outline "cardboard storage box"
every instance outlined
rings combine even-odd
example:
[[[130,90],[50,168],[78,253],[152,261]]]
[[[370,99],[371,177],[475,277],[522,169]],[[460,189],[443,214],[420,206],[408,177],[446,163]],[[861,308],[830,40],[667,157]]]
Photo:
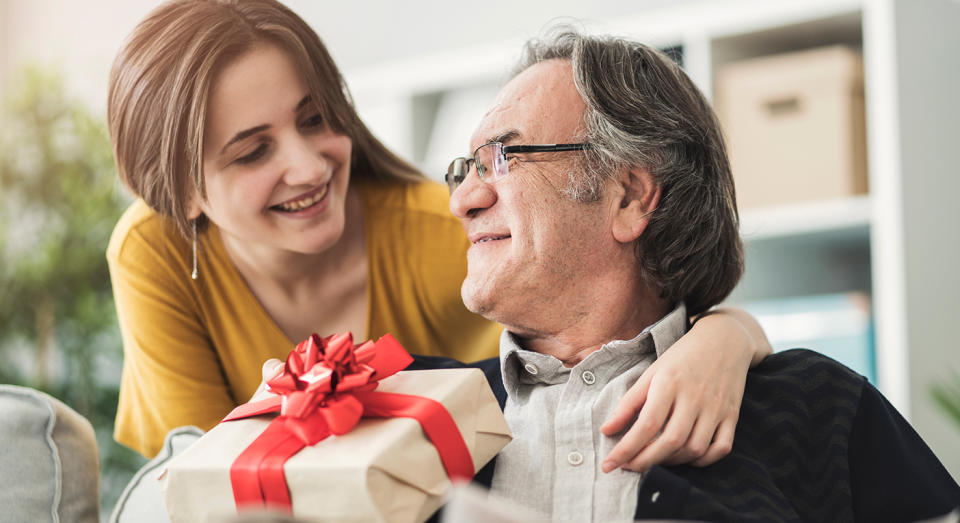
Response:
[[[844,46],[822,48],[733,62],[719,68],[716,85],[716,108],[725,133],[736,185],[738,203],[740,209],[846,197],[867,192],[866,154],[862,60],[859,52]]]

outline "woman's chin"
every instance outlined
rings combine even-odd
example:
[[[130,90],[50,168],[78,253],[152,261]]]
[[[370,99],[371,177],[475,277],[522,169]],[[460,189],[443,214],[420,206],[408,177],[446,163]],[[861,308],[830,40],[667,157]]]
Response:
[[[342,227],[335,231],[324,231],[314,234],[307,232],[302,235],[290,243],[290,250],[304,254],[317,255],[327,253],[336,247],[339,243],[343,236],[343,229]]]

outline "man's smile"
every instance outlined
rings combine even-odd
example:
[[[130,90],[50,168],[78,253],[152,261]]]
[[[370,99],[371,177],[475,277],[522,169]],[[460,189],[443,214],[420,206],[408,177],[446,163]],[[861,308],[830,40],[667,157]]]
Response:
[[[471,243],[475,245],[489,242],[507,239],[511,237],[509,233],[477,233],[469,236]]]

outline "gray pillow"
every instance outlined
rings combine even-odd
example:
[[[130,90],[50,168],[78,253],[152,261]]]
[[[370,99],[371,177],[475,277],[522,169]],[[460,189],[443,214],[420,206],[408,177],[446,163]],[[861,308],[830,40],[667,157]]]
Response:
[[[94,431],[89,421],[69,407],[51,396],[29,388],[10,385],[0,385],[0,484],[0,521],[58,522],[99,521],[99,457]]]
[[[128,484],[116,504],[110,519],[110,523],[169,523],[170,519],[164,505],[163,494],[158,477],[163,471],[167,462],[187,448],[203,435],[203,431],[193,426],[186,426],[173,429],[167,435],[163,446],[157,456],[143,466]]]

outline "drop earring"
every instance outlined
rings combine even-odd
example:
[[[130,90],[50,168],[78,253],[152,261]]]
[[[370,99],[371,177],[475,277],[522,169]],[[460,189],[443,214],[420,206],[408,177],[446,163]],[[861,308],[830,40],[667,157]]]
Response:
[[[193,237],[192,246],[193,262],[191,278],[195,281],[198,277],[197,246],[197,221],[195,218],[193,221]]]

